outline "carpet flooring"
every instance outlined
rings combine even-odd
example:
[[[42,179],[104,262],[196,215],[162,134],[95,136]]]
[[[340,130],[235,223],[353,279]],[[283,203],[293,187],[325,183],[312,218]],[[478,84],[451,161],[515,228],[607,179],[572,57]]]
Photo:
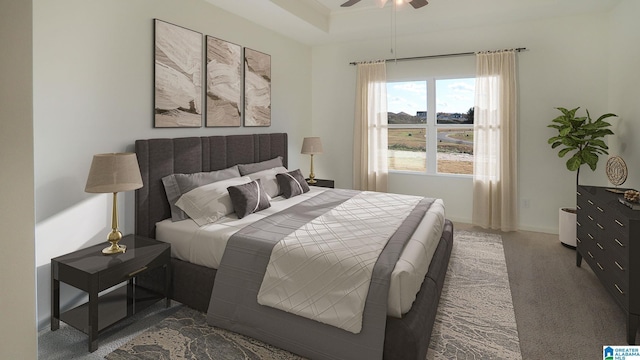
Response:
[[[480,359],[498,358],[503,359],[521,359],[516,325],[501,239],[499,235],[477,232],[459,231],[455,233],[454,245],[427,359],[448,359],[457,358]],[[278,349],[247,337],[207,325],[204,314],[184,307],[154,327],[125,344],[107,356],[109,360],[156,359],[277,359],[290,360],[302,358],[283,350]]]

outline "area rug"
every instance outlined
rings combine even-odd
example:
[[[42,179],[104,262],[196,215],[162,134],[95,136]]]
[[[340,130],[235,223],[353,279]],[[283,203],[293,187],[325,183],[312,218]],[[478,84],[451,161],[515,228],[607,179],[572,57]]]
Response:
[[[452,252],[428,352],[427,359],[521,359],[520,347],[502,242],[500,235],[477,232],[456,231]]]
[[[478,232],[454,231],[454,245],[433,331],[427,359],[521,359],[518,336],[501,239],[499,235]],[[303,359],[296,355],[242,335],[209,326],[203,313],[184,307],[106,356],[108,360],[142,359],[222,359],[280,360]]]

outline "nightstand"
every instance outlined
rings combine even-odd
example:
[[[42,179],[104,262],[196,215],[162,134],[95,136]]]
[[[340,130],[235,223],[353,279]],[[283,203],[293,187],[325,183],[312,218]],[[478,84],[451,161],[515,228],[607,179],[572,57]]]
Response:
[[[316,182],[315,184],[309,184],[307,185],[314,186],[329,188],[334,188],[334,180],[320,179],[316,179],[315,178]],[[307,183],[309,179],[307,177]]]
[[[128,246],[125,253],[110,255],[102,255],[103,243],[51,259],[52,304],[51,331],[58,330],[60,320],[88,335],[88,350],[94,352],[98,346],[97,338],[100,333],[120,321],[131,316],[164,298],[166,299],[166,307],[170,306],[169,291],[171,271],[170,258],[170,244],[136,235],[126,235],[119,243]],[[62,313],[60,311],[60,281],[88,293],[88,302]],[[148,271],[164,269],[164,294],[157,293],[136,286],[135,277]],[[128,283],[105,294],[97,295],[102,291],[124,282]]]

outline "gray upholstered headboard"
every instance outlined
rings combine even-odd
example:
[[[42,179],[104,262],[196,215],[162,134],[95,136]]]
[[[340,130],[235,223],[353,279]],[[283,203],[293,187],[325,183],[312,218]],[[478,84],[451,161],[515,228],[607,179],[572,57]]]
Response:
[[[262,134],[238,135],[139,140],[134,143],[144,186],[135,192],[135,234],[155,238],[155,224],[159,221],[171,217],[170,209],[164,188],[161,179],[165,176],[175,173],[192,173],[219,170],[238,164],[252,163],[267,160],[281,155],[286,168],[288,163],[287,148],[287,133]]]

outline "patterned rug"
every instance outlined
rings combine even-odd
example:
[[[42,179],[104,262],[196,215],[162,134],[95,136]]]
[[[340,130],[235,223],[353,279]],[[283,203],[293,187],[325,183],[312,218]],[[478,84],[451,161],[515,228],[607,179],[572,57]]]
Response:
[[[501,239],[499,235],[476,232],[455,231],[454,245],[428,353],[426,359],[521,359],[518,337]],[[243,359],[286,360],[303,358],[245,336],[209,326],[203,313],[184,307],[105,357],[110,360],[139,359]]]
[[[500,235],[476,232],[456,231],[451,257],[444,284],[428,353],[426,359],[521,359],[521,354],[502,241]]]

